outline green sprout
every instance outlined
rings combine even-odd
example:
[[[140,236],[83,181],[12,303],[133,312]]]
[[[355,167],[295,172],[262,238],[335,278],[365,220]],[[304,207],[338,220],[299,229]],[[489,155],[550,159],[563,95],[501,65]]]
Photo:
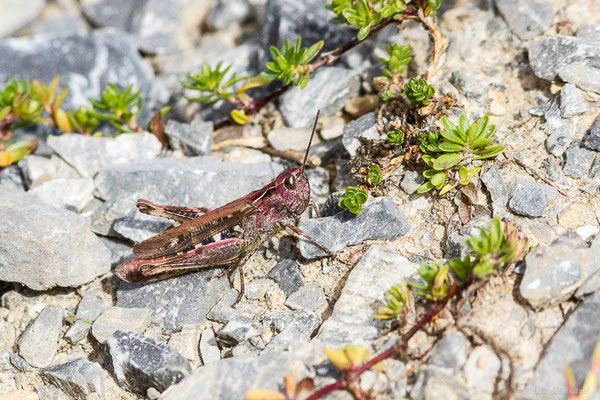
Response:
[[[406,2],[402,0],[371,0],[373,1],[360,0],[356,1],[352,0],[332,0],[332,2],[324,7],[332,11],[337,15],[329,22],[336,23],[346,23],[356,27],[360,28],[357,34],[357,39],[361,41],[365,39],[370,32],[371,28],[377,25],[385,18],[391,17],[403,11],[407,8]]]
[[[94,112],[89,108],[84,106],[80,106],[77,110],[71,110],[67,111],[67,117],[68,115],[70,125],[74,127],[80,134],[87,135],[91,135],[94,130],[96,129],[99,124],[99,120]]]
[[[370,165],[367,177],[367,181],[372,185],[376,185],[380,184],[382,180],[381,169],[379,165],[375,164],[371,166]]]
[[[309,64],[312,59],[316,56],[324,45],[324,41],[320,41],[307,48],[301,46],[301,39],[299,36],[290,47],[289,39],[285,39],[280,49],[273,46],[270,47],[270,53],[272,61],[266,63],[266,69],[259,76],[267,81],[278,80],[287,85],[291,83],[295,86],[299,86],[302,90],[308,82],[311,71]]]
[[[195,75],[190,73],[189,76],[192,82],[181,81],[182,86],[189,89],[207,93],[199,97],[188,98],[188,100],[210,105],[215,103],[220,100],[224,100],[234,102],[235,94],[231,89],[232,85],[238,82],[249,78],[248,75],[238,77],[234,72],[225,82],[224,80],[225,76],[233,65],[233,62],[221,70],[223,62],[219,62],[213,70],[206,61],[202,67],[201,71]]]
[[[387,132],[388,143],[393,146],[398,146],[402,144],[405,136],[403,131],[401,130],[392,130],[394,131]]]
[[[435,88],[427,83],[425,79],[419,78],[411,78],[408,83],[404,84],[404,95],[410,102],[412,104],[418,107],[422,107],[431,104],[431,99],[435,92]]]
[[[423,171],[423,176],[429,179],[417,190],[420,194],[436,188],[441,196],[458,185],[467,185],[474,176],[478,174],[482,167],[482,160],[494,157],[504,151],[504,147],[500,145],[490,145],[495,139],[495,125],[488,125],[489,117],[485,116],[470,124],[465,114],[460,114],[458,127],[443,116],[441,120],[443,128],[439,135],[433,131],[419,138],[420,142],[420,150],[424,152],[422,159],[431,168]],[[446,179],[451,179],[451,183],[446,183]],[[453,168],[460,164],[458,170]],[[443,140],[438,140],[440,135]]]
[[[414,300],[412,292],[409,289],[405,282],[401,281],[400,288],[394,285],[390,289],[386,291],[385,296],[387,306],[380,307],[376,314],[375,313],[374,318],[387,320],[388,319],[404,318],[409,314],[414,314]]]
[[[352,213],[357,215],[362,212],[362,206],[366,201],[368,197],[368,194],[365,190],[355,187],[348,186],[344,195],[339,199],[338,204],[340,208],[348,209]]]
[[[425,282],[424,284],[418,283],[410,283],[411,286],[415,288],[415,294],[426,298],[433,301],[442,301],[447,294],[449,288],[453,283],[452,275],[449,274],[449,265],[440,261],[441,262],[428,264],[424,263],[419,266],[418,273]]]
[[[34,138],[33,140],[28,140],[5,144],[0,142],[0,168],[8,166],[20,160],[26,156],[32,153],[36,149],[37,145],[37,139]]]
[[[108,121],[121,132],[127,132],[129,126],[129,130],[141,130],[136,121],[137,116],[141,113],[143,105],[143,100],[140,94],[140,90],[132,93],[132,85],[121,91],[115,84],[108,83],[100,96],[100,100],[88,99],[95,109],[91,112],[97,119]]]
[[[394,75],[399,75],[403,73],[406,67],[412,59],[411,54],[411,45],[401,45],[390,43],[386,48],[386,50],[389,55],[389,59],[381,58],[380,57],[380,61],[388,67],[383,69],[383,74],[390,78]]]

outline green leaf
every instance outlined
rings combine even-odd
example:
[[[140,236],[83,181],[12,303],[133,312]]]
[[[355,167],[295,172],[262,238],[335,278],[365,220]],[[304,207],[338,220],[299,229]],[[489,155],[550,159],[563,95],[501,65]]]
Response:
[[[4,120],[8,115],[11,112],[12,108],[11,106],[6,106],[1,109],[0,110],[0,121]]]
[[[423,155],[422,159],[429,167],[433,167],[433,162],[434,164],[435,159],[433,156],[427,155]]]
[[[441,143],[436,147],[445,152],[459,152],[464,150],[464,146],[453,142],[448,142],[446,141]]]
[[[319,52],[322,48],[324,44],[324,40],[323,42],[322,40],[318,42],[309,47],[305,54],[303,58],[303,63],[307,63],[311,61]]]
[[[490,233],[489,237],[491,250],[496,251],[498,250],[503,238],[503,233],[501,223],[498,218],[494,218],[491,222],[490,227]]]
[[[447,169],[459,163],[462,159],[459,154],[453,153],[448,153],[440,156],[436,158],[436,159],[433,163],[433,168],[439,171]]]
[[[435,188],[439,189],[444,183],[446,179],[446,174],[443,172],[439,172],[432,176],[431,179],[431,183]]]
[[[444,129],[440,133],[441,136],[447,140],[461,145],[465,145],[465,141],[459,133],[455,125],[450,122],[447,118],[443,117],[441,119]]]
[[[359,29],[358,33],[357,34],[357,39],[360,41],[364,40],[368,35],[370,31],[371,25],[366,25]]]
[[[482,260],[474,266],[473,271],[474,274],[481,278],[485,277],[489,272],[493,269],[494,265],[491,261],[487,260]]]
[[[425,193],[433,189],[435,189],[434,188],[433,184],[429,181],[428,181],[423,184],[417,189],[417,193],[422,194],[420,193]]]
[[[504,146],[498,145],[492,145],[494,146],[490,146],[474,151],[476,152],[473,153],[477,155],[476,160],[494,157],[503,152],[505,148]]]
[[[439,194],[441,196],[445,194],[451,190],[455,187],[456,187],[456,184],[446,184],[445,186],[440,189]]]
[[[486,138],[482,138],[476,139],[472,144],[471,142],[470,147],[474,150],[487,146],[495,140],[495,137],[490,137]]]
[[[467,140],[467,133],[470,127],[469,122],[465,114],[461,114],[459,117],[458,132],[462,139],[465,141]]]

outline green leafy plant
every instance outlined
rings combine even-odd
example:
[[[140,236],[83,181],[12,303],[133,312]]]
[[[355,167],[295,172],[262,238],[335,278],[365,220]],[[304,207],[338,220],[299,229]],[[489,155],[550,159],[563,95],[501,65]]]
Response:
[[[380,184],[382,180],[381,169],[379,165],[375,164],[371,166],[370,165],[369,170],[367,176],[367,181],[372,185],[376,185]]]
[[[204,62],[201,71],[195,75],[191,74],[188,75],[192,82],[182,81],[181,84],[186,88],[206,93],[200,97],[188,98],[188,100],[205,104],[213,104],[220,100],[225,100],[235,103],[236,94],[233,92],[231,87],[236,83],[249,78],[249,75],[241,76],[237,76],[235,72],[225,81],[225,77],[234,63],[231,63],[222,69],[223,62],[219,62],[213,70],[208,63]]]
[[[448,292],[448,289],[453,282],[452,277],[449,273],[449,265],[442,262],[428,264],[426,263],[421,264],[418,270],[418,273],[425,282],[424,284],[418,283],[411,283],[409,284],[415,288],[415,294],[419,295],[433,301],[439,301],[443,299]]]
[[[291,46],[289,40],[285,39],[280,49],[273,46],[270,47],[270,53],[272,61],[266,63],[266,68],[259,76],[267,81],[278,80],[287,85],[291,83],[295,86],[299,86],[302,90],[308,82],[311,71],[309,64],[318,53],[324,45],[324,41],[320,41],[307,48],[301,46],[301,39],[299,36]]]
[[[435,93],[435,88],[427,83],[427,81],[421,78],[411,78],[404,86],[404,95],[410,102],[412,104],[418,107],[423,107],[431,104],[431,99]]]
[[[386,59],[380,57],[380,61],[388,67],[383,69],[383,74],[390,78],[394,75],[399,75],[403,73],[406,67],[412,59],[411,46],[409,45],[402,45],[391,43],[385,48],[390,58]]]
[[[495,125],[489,125],[489,118],[485,116],[469,125],[466,115],[460,114],[458,127],[443,116],[441,120],[443,128],[438,137],[433,131],[420,138],[420,150],[424,152],[422,159],[430,168],[424,171],[422,175],[428,179],[418,190],[419,194],[434,189],[438,189],[441,196],[458,185],[467,185],[474,176],[478,174],[482,167],[482,160],[494,157],[504,151],[504,146],[491,144],[495,139]],[[450,178],[452,182],[446,182]]]
[[[370,0],[372,1],[360,0],[356,1],[352,0],[332,0],[332,2],[324,7],[332,11],[337,15],[329,22],[336,23],[346,23],[356,27],[360,28],[357,34],[357,39],[361,41],[367,37],[372,28],[377,25],[385,18],[391,17],[403,11],[407,8],[406,2],[402,0]]]
[[[378,312],[374,316],[374,318],[387,320],[388,319],[393,319],[404,318],[410,314],[414,314],[414,300],[412,292],[409,289],[405,282],[401,281],[400,287],[393,285],[385,294],[387,305],[379,308]]]
[[[392,130],[394,131],[387,132],[388,143],[393,146],[397,146],[401,145],[404,141],[405,136],[403,131],[399,130]]]
[[[20,141],[12,143],[11,142],[5,143],[0,143],[0,168],[8,166],[20,160],[26,156],[32,153],[36,149],[37,145],[37,139],[34,139],[30,141]]]
[[[77,110],[71,110],[67,111],[67,115],[69,120],[70,125],[74,127],[78,132],[84,135],[91,135],[93,131],[97,128],[99,124],[99,120],[94,112],[89,108],[84,106],[80,106]]]
[[[366,201],[368,197],[368,194],[365,190],[355,187],[348,186],[344,195],[339,199],[338,203],[339,207],[350,210],[350,212],[359,215],[362,211],[362,206]]]
[[[100,100],[88,99],[94,108],[92,115],[98,119],[108,121],[121,132],[125,132],[133,130],[138,131],[142,130],[137,124],[136,120],[138,115],[142,112],[143,100],[140,94],[140,90],[132,93],[132,85],[121,91],[114,83],[108,83],[100,96]]]

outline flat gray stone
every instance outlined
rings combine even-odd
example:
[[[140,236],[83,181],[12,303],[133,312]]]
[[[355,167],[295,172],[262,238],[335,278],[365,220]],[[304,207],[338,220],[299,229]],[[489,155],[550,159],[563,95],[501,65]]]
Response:
[[[283,291],[286,296],[288,296],[297,290],[304,284],[302,275],[296,261],[291,259],[283,259],[277,263],[275,267],[267,274],[267,278],[274,280]]]
[[[574,85],[570,83],[566,83],[561,90],[560,98],[560,102],[561,116],[564,118],[569,118],[581,114],[587,110],[587,103],[584,97],[582,92]]]
[[[360,88],[360,77],[356,71],[336,66],[320,69],[311,76],[308,83],[304,89],[297,87],[292,88],[280,98],[279,108],[288,126],[296,128],[306,128],[312,126],[317,110],[321,110],[321,115],[331,115],[342,109],[347,100],[358,95]]]
[[[82,358],[77,358],[62,364],[53,365],[40,371],[40,374],[45,381],[58,387],[72,399],[81,400],[101,400],[105,398],[105,385],[102,367],[96,362],[92,362]]]
[[[3,222],[0,226],[0,242],[4,244],[0,250],[0,280],[21,283],[35,290],[44,290],[54,287],[76,287],[88,282],[110,270],[110,252],[104,245],[91,231],[88,224],[84,218],[69,211],[55,208],[41,201],[37,196],[8,188],[0,188],[0,218]]]
[[[270,352],[254,357],[235,357],[213,362],[198,369],[178,384],[171,387],[162,395],[161,400],[202,400],[225,399],[242,399],[247,390],[260,388],[276,390],[281,390],[281,385],[286,374],[293,373],[302,374],[305,369],[305,365],[286,352]]]
[[[400,210],[391,198],[381,197],[368,201],[363,206],[363,212],[359,215],[355,215],[346,210],[330,217],[303,220],[297,225],[300,229],[334,253],[348,246],[360,243],[366,240],[392,240],[407,233],[410,227]],[[298,247],[303,257],[308,259],[325,256],[327,254],[311,242],[300,237]]]
[[[407,194],[414,194],[418,189],[425,181],[425,179],[422,175],[415,171],[406,171],[403,175],[400,186]]]
[[[385,291],[395,284],[399,285],[401,281],[416,277],[417,266],[399,254],[380,245],[372,245],[350,273],[330,316],[321,326],[313,341],[334,348],[340,348],[349,343],[356,345],[371,346],[381,333],[383,326],[374,323],[373,316],[381,306],[385,305],[384,298]],[[390,281],[391,276],[394,280]]]
[[[587,176],[592,166],[597,155],[597,152],[589,150],[583,147],[579,147],[579,143],[575,143],[575,145],[570,147],[566,152],[566,160],[563,169],[564,174],[576,179]]]
[[[48,204],[58,208],[64,208],[73,212],[80,213],[93,198],[94,184],[92,178],[57,178],[43,183],[30,190],[30,193],[37,196]]]
[[[146,307],[152,310],[152,320],[159,325],[164,333],[170,333],[181,330],[184,325],[201,323],[205,321],[208,313],[229,289],[230,285],[226,276],[218,279],[207,280],[208,277],[220,274],[220,269],[210,269],[186,274],[143,284],[131,284],[122,282],[117,291],[117,306],[122,307]]]
[[[50,136],[47,140],[48,146],[54,150],[58,155],[71,165],[84,177],[93,177],[103,168],[121,164],[152,159],[156,158],[160,153],[162,146],[156,137],[150,133],[142,132],[121,134],[115,137],[94,137],[74,134],[70,135]]]
[[[594,348],[600,339],[600,333],[598,326],[600,319],[600,291],[596,293],[588,297],[571,313],[566,321],[554,336],[546,347],[542,356],[535,369],[534,374],[529,383],[522,392],[517,394],[519,398],[527,400],[536,400],[542,397],[566,398],[567,394],[565,375],[565,366],[571,365],[577,382],[583,382],[589,369]]]
[[[57,306],[46,306],[27,328],[18,341],[19,349],[19,355],[25,359],[30,364],[35,367],[42,368],[50,365],[54,357],[58,350],[58,341],[61,333],[64,314],[64,308]]]
[[[273,148],[280,151],[294,150],[300,152],[305,152],[310,138],[311,132],[310,127],[298,128],[281,127],[270,131],[267,136],[267,139]]]
[[[309,283],[301,287],[287,298],[285,305],[294,310],[306,310],[315,312],[319,314],[324,310],[327,304],[323,289],[320,285],[313,283]]]
[[[168,120],[165,129],[165,134],[168,138],[169,144],[173,149],[181,151],[188,156],[193,156],[210,155],[211,151],[211,145],[213,133],[213,122],[204,122],[197,119],[189,123],[183,123],[173,120]]]
[[[26,189],[24,181],[23,176],[20,169],[17,165],[10,165],[0,170],[0,185],[4,185],[6,187],[10,186],[14,189],[23,191]]]
[[[429,360],[429,364],[439,367],[452,369],[454,372],[458,372],[463,367],[467,360],[467,352],[469,349],[470,343],[461,332],[452,332],[438,342]]]
[[[520,215],[532,217],[540,217],[544,215],[549,204],[551,204],[556,197],[557,193],[555,189],[547,185],[542,184],[535,182],[519,178],[511,183],[510,196],[508,204],[509,208],[514,212]]]
[[[220,351],[218,347],[214,333],[212,329],[208,328],[202,332],[199,345],[199,349],[203,364],[205,365],[210,363],[215,362],[221,359]]]
[[[588,148],[593,150],[600,151],[600,120],[599,120],[594,123],[594,124],[588,135],[585,140],[584,145]]]
[[[559,76],[563,81],[568,82],[582,89],[587,91],[600,92],[600,68],[598,68],[594,65],[578,64],[571,64],[566,66],[561,70],[559,72]]]
[[[375,112],[371,112],[366,114],[355,120],[348,123],[344,128],[343,132],[342,143],[352,158],[355,156],[358,149],[363,143],[360,141],[374,140],[379,139],[381,136],[377,128],[377,117]]]
[[[553,10],[551,2],[544,0],[496,0],[495,4],[501,14],[512,32],[516,34],[521,40],[525,40],[533,38],[544,33],[547,29],[551,27],[553,22]]]
[[[218,339],[223,342],[233,345],[257,336],[262,333],[261,325],[253,319],[241,315],[237,315],[228,321],[227,323],[217,334]]]
[[[147,308],[125,308],[112,306],[105,310],[94,322],[92,326],[92,334],[99,343],[104,344],[116,331],[135,332],[142,333],[150,326],[151,318],[151,311]]]
[[[320,317],[313,311],[304,310],[289,311],[280,311],[268,313],[262,321],[263,324],[271,327],[277,332],[281,332],[292,329],[305,339],[309,339],[317,328],[318,328],[322,321]]]
[[[146,396],[148,388],[153,388],[161,392],[180,381],[192,371],[189,362],[165,343],[156,341],[136,332],[127,332],[117,331],[106,341],[105,357],[107,368],[112,372],[120,386],[141,396]]]
[[[200,360],[199,349],[200,331],[196,326],[188,325],[183,328],[180,332],[173,333],[168,341],[168,345],[191,363],[192,367],[197,367]]]

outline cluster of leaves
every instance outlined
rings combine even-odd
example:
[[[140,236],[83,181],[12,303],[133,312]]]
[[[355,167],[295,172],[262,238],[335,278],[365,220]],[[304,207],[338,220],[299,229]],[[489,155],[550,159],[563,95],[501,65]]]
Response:
[[[418,188],[418,192],[423,193],[436,188],[441,196],[458,185],[467,185],[472,177],[480,171],[482,166],[482,160],[494,157],[504,151],[504,146],[491,144],[495,139],[495,125],[488,125],[489,118],[485,116],[470,124],[465,114],[460,114],[458,127],[443,116],[441,121],[443,128],[439,135],[435,132],[430,132],[420,138],[420,149],[425,153],[422,158],[429,168],[423,172],[423,176],[428,180]]]
[[[347,209],[352,213],[359,215],[362,211],[362,206],[366,201],[368,197],[368,194],[366,190],[355,187],[348,186],[343,196],[339,199],[338,204],[340,208]]]
[[[320,41],[307,48],[301,46],[301,38],[299,36],[291,46],[287,38],[279,49],[273,46],[270,47],[270,53],[272,61],[266,63],[266,69],[259,76],[267,81],[278,80],[286,85],[291,84],[298,86],[302,89],[306,86],[311,72],[309,64],[320,51],[324,45],[324,41]]]
[[[375,164],[370,166],[368,171],[367,178],[367,182],[372,185],[377,185],[381,183],[382,179],[381,171],[381,167],[377,164]]]
[[[410,45],[401,45],[394,43],[390,43],[386,48],[389,58],[388,59],[380,58],[380,60],[386,67],[382,71],[386,77],[391,78],[395,75],[399,75],[403,73],[406,67],[412,59],[412,50]]]
[[[246,75],[238,77],[235,72],[229,76],[225,81],[225,76],[232,67],[232,63],[222,69],[223,63],[221,60],[213,70],[208,63],[204,62],[201,70],[195,75],[191,73],[188,75],[192,82],[182,81],[181,84],[186,88],[206,93],[198,97],[188,98],[188,100],[210,105],[215,103],[220,100],[224,100],[234,102],[236,95],[231,89],[232,85],[238,82],[250,78]]]
[[[132,85],[121,91],[115,84],[108,83],[101,95],[99,100],[88,99],[93,106],[93,110],[78,109],[80,113],[85,114],[84,121],[77,121],[81,126],[87,124],[91,125],[94,118],[100,120],[108,121],[121,132],[136,131],[141,130],[136,120],[143,108],[143,100],[140,95],[140,90],[132,92]]]
[[[435,92],[435,88],[431,85],[429,85],[425,79],[419,78],[411,78],[404,86],[403,94],[410,102],[412,104],[418,108],[426,106],[431,104],[431,100]]]
[[[482,279],[494,270],[500,269],[509,263],[518,255],[523,253],[527,244],[527,239],[519,239],[516,229],[509,223],[505,223],[503,229],[501,221],[496,218],[491,221],[489,230],[481,229],[480,234],[469,238],[465,243],[471,252],[464,259],[454,258],[448,262],[441,262],[423,263],[417,271],[424,282],[408,284],[413,288],[412,293],[405,283],[401,282],[400,288],[394,286],[386,292],[387,305],[380,308],[375,317],[380,319],[403,318],[408,314],[414,313],[414,302],[412,298],[413,293],[434,302],[442,301],[453,292],[457,285],[466,282],[470,279]]]

